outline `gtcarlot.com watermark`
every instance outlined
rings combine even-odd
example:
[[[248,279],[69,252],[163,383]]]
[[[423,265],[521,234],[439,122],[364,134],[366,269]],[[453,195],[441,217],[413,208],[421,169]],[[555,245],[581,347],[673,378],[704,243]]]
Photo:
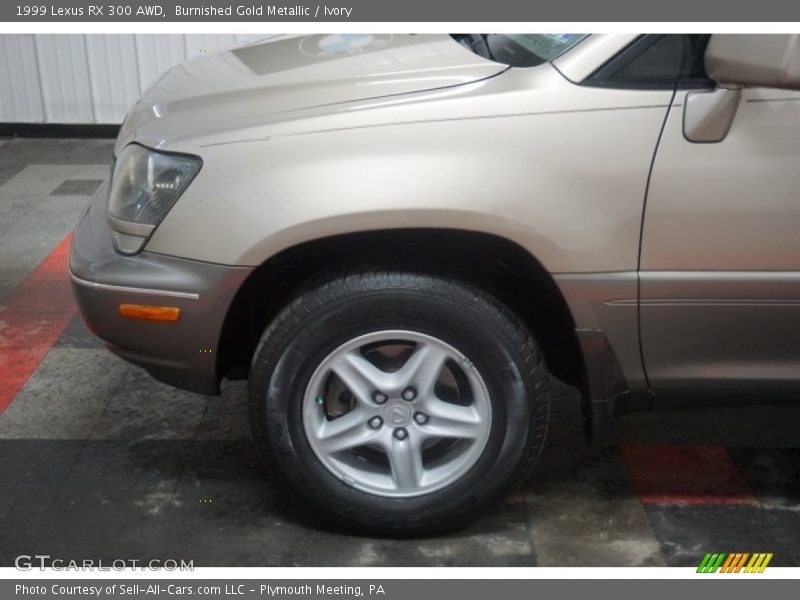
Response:
[[[133,559],[114,559],[110,560],[96,559],[63,559],[44,554],[34,554],[32,555],[20,555],[15,558],[14,564],[15,568],[22,571],[38,570],[70,571],[123,571],[129,569],[147,571],[194,571],[193,560],[175,559],[153,559],[149,560]]]

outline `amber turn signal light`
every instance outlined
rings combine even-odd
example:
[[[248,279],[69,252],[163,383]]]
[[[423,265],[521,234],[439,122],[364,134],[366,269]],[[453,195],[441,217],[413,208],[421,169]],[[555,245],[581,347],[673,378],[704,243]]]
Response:
[[[178,320],[180,316],[180,309],[176,307],[153,306],[129,304],[121,304],[119,307],[119,313],[124,317],[134,319],[167,322],[174,322]]]

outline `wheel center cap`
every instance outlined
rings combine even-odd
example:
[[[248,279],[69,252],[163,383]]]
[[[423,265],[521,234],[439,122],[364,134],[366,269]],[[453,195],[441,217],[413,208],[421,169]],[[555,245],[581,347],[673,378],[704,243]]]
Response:
[[[396,427],[402,426],[406,424],[410,421],[412,414],[411,408],[406,403],[392,403],[384,409],[384,420],[390,425]]]

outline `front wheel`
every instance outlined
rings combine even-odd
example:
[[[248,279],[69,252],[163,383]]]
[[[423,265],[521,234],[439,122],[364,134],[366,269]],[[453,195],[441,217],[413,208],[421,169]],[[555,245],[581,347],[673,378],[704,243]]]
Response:
[[[266,462],[276,465],[296,491],[315,509],[314,513],[344,526],[374,533],[427,533],[459,527],[502,499],[529,473],[544,443],[549,407],[545,368],[533,338],[518,318],[487,294],[460,282],[424,274],[368,271],[336,277],[298,296],[268,327],[255,354],[249,383],[251,420],[257,446]]]

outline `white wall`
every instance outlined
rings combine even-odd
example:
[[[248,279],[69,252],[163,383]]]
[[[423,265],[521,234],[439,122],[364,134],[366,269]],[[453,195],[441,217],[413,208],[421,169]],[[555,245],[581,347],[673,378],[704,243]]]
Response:
[[[0,34],[0,122],[90,123],[119,124],[127,111],[140,94],[166,69],[191,57],[237,46],[251,41],[273,37],[269,34],[224,34],[212,35],[190,34],[161,35],[133,34],[129,35],[63,34]]]

